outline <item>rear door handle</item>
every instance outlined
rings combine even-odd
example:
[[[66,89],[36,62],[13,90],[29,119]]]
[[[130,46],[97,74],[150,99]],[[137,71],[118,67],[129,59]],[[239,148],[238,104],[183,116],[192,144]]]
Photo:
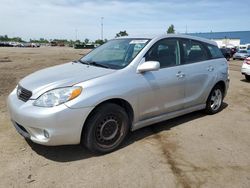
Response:
[[[207,69],[210,73],[211,72],[214,70],[214,67],[210,65]]]

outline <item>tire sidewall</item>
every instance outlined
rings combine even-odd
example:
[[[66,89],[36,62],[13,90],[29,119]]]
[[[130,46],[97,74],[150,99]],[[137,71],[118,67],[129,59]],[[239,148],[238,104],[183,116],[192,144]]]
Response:
[[[222,87],[218,85],[216,85],[212,90],[210,93],[206,103],[206,112],[209,114],[214,114],[220,111],[222,106],[224,97],[224,93]],[[211,107],[211,98],[215,90],[217,90],[218,88],[221,92],[222,96],[222,100],[220,106],[217,110],[213,110]]]
[[[98,107],[94,113],[93,113],[85,126],[87,126],[85,130],[84,139],[84,145],[90,150],[96,153],[107,153],[111,152],[116,149],[117,149],[124,139],[129,131],[130,123],[128,116],[124,109],[118,105],[110,103],[106,103],[108,104],[102,104],[104,105]],[[122,120],[122,125],[121,129],[122,135],[120,139],[114,146],[110,147],[101,147],[98,143],[96,139],[96,129],[101,120],[106,116],[111,114],[114,116],[116,116]]]
[[[248,81],[250,81],[250,75],[245,75],[245,79]]]

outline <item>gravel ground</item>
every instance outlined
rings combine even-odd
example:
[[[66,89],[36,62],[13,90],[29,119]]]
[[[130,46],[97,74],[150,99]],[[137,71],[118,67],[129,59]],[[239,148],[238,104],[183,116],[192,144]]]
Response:
[[[246,81],[240,72],[241,61],[229,61],[231,82],[230,87],[221,112],[215,115],[207,115],[202,112],[197,112],[146,127],[130,134],[121,149],[107,155],[97,156],[92,154],[80,146],[47,147],[38,145],[25,140],[17,133],[10,122],[6,107],[6,98],[8,94],[16,85],[19,80],[28,74],[42,68],[67,62],[81,57],[87,51],[61,47],[43,47],[34,49],[20,48],[0,48],[0,177],[0,187],[151,187],[221,187],[250,188],[250,83]]]

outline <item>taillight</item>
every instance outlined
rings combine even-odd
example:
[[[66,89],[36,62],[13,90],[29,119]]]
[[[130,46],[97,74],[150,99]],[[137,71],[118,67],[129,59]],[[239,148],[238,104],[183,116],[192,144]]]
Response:
[[[245,59],[243,63],[250,65],[250,57],[249,57]]]

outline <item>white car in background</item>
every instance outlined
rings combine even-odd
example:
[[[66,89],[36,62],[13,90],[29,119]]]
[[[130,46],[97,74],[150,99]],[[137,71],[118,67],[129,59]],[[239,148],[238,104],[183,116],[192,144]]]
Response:
[[[240,50],[233,55],[233,60],[237,59],[242,60],[243,60],[249,56],[250,56],[250,55],[247,50]]]
[[[249,57],[245,59],[242,66],[241,72],[244,76],[245,75],[246,80],[250,81],[250,57]]]

